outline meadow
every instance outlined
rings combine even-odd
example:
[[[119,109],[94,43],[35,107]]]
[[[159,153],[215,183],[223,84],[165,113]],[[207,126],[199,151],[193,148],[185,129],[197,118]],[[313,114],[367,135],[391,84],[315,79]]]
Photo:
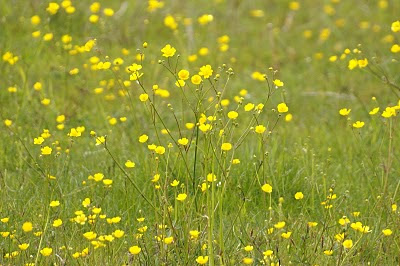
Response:
[[[0,0],[0,265],[378,265],[400,265],[400,259],[400,146],[398,114],[400,109],[400,1],[394,0],[303,0],[220,0],[78,1]]]

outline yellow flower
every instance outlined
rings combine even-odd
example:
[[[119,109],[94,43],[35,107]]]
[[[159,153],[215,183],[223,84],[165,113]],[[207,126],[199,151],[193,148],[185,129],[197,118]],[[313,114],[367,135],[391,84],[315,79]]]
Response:
[[[98,136],[100,137],[96,137],[96,146],[99,145],[103,144],[103,142],[104,144],[106,140],[104,136]]]
[[[340,225],[344,226],[349,223],[350,223],[350,221],[347,217],[343,216],[345,217],[340,218],[338,222]]]
[[[141,248],[140,247],[135,245],[136,246],[132,246],[129,248],[129,252],[134,255],[136,255],[140,253],[141,252]]]
[[[391,229],[384,229],[383,231],[382,229],[382,233],[386,236],[389,236],[393,234],[391,233],[393,233]]]
[[[92,176],[94,177],[89,176],[89,179],[92,179],[97,182],[101,181],[104,177],[105,176],[101,173],[97,173]]]
[[[117,119],[113,117],[108,120],[108,121],[110,125],[115,125],[117,123]]]
[[[37,15],[35,15],[31,17],[31,23],[32,25],[36,25],[40,24],[41,20],[39,16]]]
[[[178,142],[179,144],[184,146],[188,144],[189,140],[186,138],[182,138],[178,139]]]
[[[71,75],[75,75],[79,73],[79,69],[78,68],[74,68],[70,70],[69,73]]]
[[[249,245],[248,245],[244,247],[244,250],[247,252],[249,252],[253,250],[253,246]]]
[[[81,136],[81,132],[77,131],[77,129],[75,128],[71,128],[70,133],[68,135],[71,137],[79,137]]]
[[[195,54],[190,55],[188,56],[188,60],[189,62],[193,62],[197,60],[198,56]]]
[[[178,25],[174,17],[170,15],[169,15],[164,18],[164,25],[171,29],[172,30],[173,30],[177,29]]]
[[[24,250],[28,249],[29,245],[28,243],[23,243],[19,245],[18,244],[19,249]]]
[[[157,183],[160,177],[160,174],[156,174],[152,177],[154,178],[150,181],[154,183],[155,183],[156,181]]]
[[[53,39],[53,33],[47,33],[43,36],[43,40],[45,41],[49,41]]]
[[[65,0],[63,1],[62,1],[61,5],[64,9],[68,8],[72,4],[70,0]]]
[[[348,116],[350,114],[351,110],[352,109],[343,108],[339,110],[339,114],[343,116]]]
[[[267,256],[272,256],[273,252],[272,250],[267,250],[263,252],[263,255],[269,257]]]
[[[273,226],[277,229],[283,229],[281,228],[285,227],[286,224],[283,220],[282,222],[279,222]]]
[[[205,56],[209,53],[209,49],[207,47],[204,47],[200,48],[198,52],[200,54],[198,55]]]
[[[53,221],[53,227],[58,227],[62,225],[63,223],[61,219],[57,219]]]
[[[205,77],[203,78],[207,79],[212,76],[213,72],[213,70],[211,66],[212,65],[205,65],[200,68],[200,70],[199,75]]]
[[[187,199],[187,194],[183,193],[182,193],[178,194],[178,195],[176,199],[179,201],[183,201],[181,202],[185,201],[186,197]]]
[[[50,104],[51,100],[47,98],[45,98],[41,100],[41,104],[45,106],[48,106]]]
[[[346,239],[348,240],[343,241],[343,247],[347,249],[351,249],[353,246],[353,241],[350,239]]]
[[[75,12],[76,8],[73,6],[69,6],[65,9],[66,13],[71,14]]]
[[[172,236],[170,237],[163,238],[165,239],[162,241],[166,244],[171,244],[174,240]]]
[[[207,14],[203,14],[205,15],[200,16],[198,19],[199,24],[201,25],[205,25],[212,21],[213,21],[213,15]]]
[[[318,223],[316,222],[309,222],[307,223],[308,227],[314,227],[318,225]]]
[[[119,223],[121,221],[121,217],[117,216],[118,217],[112,217],[110,220],[111,223]],[[108,218],[107,221],[108,223]]]
[[[161,146],[157,146],[155,149],[155,151],[156,153],[161,155],[165,153],[165,147]]]
[[[352,70],[358,66],[358,60],[356,59],[351,59],[348,63],[348,67],[351,71]]]
[[[144,143],[147,142],[148,138],[148,136],[144,134],[139,137],[139,141],[140,143]]]
[[[31,222],[25,222],[22,226],[22,230],[25,232],[29,232],[33,230],[33,226]]]
[[[11,87],[8,87],[8,92],[12,93],[16,93],[17,91],[17,87],[15,86]]]
[[[374,115],[378,113],[380,109],[379,107],[376,107],[372,109],[369,113],[370,115]]]
[[[249,103],[245,105],[244,108],[245,111],[248,112],[254,109],[255,105],[253,103]]]
[[[169,184],[173,187],[174,187],[178,186],[180,182],[179,181],[175,179],[175,181],[174,179],[172,183]]]
[[[51,201],[49,205],[51,207],[56,207],[60,205],[60,203],[57,199],[57,201]]]
[[[176,86],[182,88],[184,87],[186,83],[185,82],[184,80],[177,80],[175,83]]]
[[[161,51],[163,54],[163,56],[167,58],[170,57],[174,56],[174,55],[176,51],[176,49],[169,44],[166,45],[166,46],[161,49]]]
[[[122,238],[124,235],[125,234],[124,231],[120,230],[116,229],[118,230],[116,230],[111,234],[115,237],[118,238]]]
[[[362,128],[363,127],[365,123],[360,121],[355,121],[357,122],[353,123],[353,127],[356,128]]]
[[[10,127],[12,124],[12,120],[6,119],[4,121],[4,125],[8,127]]]
[[[130,168],[134,168],[135,167],[135,163],[129,160],[128,159],[125,163],[125,167]]]
[[[232,144],[230,143],[222,143],[221,148],[221,150],[226,151],[228,151],[232,149]]]
[[[365,57],[364,59],[358,60],[358,64],[359,68],[363,68],[367,66],[368,65],[368,61]]]
[[[242,262],[247,265],[250,264],[254,263],[253,262],[253,259],[251,258],[246,257],[244,258],[243,258]]]
[[[208,182],[215,182],[217,179],[216,175],[212,173],[208,173],[206,178]]]
[[[42,88],[42,84],[39,82],[35,82],[37,83],[34,83],[33,87],[35,91],[40,91]]]
[[[345,236],[345,234],[343,233],[339,233],[341,234],[336,234],[335,237],[336,240],[340,242],[344,240]]]
[[[150,144],[149,146],[148,144],[148,149],[152,151],[153,151],[158,147],[154,144]]]
[[[325,250],[324,253],[325,255],[330,256],[333,254],[333,250]]]
[[[52,148],[51,148],[47,146],[46,146],[42,148],[41,149],[41,154],[44,155],[51,155],[52,151]]]
[[[144,93],[139,95],[139,100],[143,102],[146,102],[148,99],[149,98],[148,94]]]
[[[286,233],[282,233],[281,236],[286,239],[290,238],[290,237],[292,233],[293,232],[284,232]]]
[[[329,59],[330,62],[335,62],[336,61],[338,57],[335,55],[334,56],[330,56]]]
[[[199,85],[202,81],[202,79],[200,75],[193,75],[191,78],[191,82],[195,85]]]
[[[207,263],[209,258],[207,257],[209,256],[199,256],[196,258],[196,262],[201,265],[203,265]]]
[[[41,254],[46,257],[51,255],[52,253],[52,248],[46,248],[48,247],[44,248],[41,250],[40,251]]]
[[[391,30],[394,32],[399,32],[400,30],[400,21],[394,21],[391,26]]]
[[[261,125],[257,125],[255,128],[255,132],[259,134],[261,134],[265,132],[266,128],[265,126]]]
[[[393,116],[396,116],[396,112],[395,108],[391,107],[385,107],[387,108],[383,111],[382,116],[382,117],[387,118],[389,118]]]
[[[99,214],[100,213],[102,209],[100,208],[94,207],[92,210],[93,213],[95,214]]]
[[[304,196],[302,192],[297,192],[294,196],[296,200],[300,200],[304,198]]]
[[[265,184],[260,188],[265,192],[268,193],[272,193],[273,188],[272,187],[270,184],[267,183]]]
[[[45,139],[50,137],[51,135],[48,129],[43,129],[43,134],[42,132],[41,137]]]
[[[252,76],[252,79],[260,81],[264,81],[266,80],[265,76],[267,76],[257,71],[256,71],[254,72],[253,72],[251,76]]]
[[[82,206],[86,208],[90,206],[91,202],[90,198],[85,198],[82,202]]]
[[[200,232],[197,230],[190,230],[189,232],[191,239],[197,239],[199,236]]]
[[[83,234],[83,236],[88,240],[92,240],[96,238],[97,236],[98,235],[94,232],[90,231]]]
[[[94,24],[98,22],[99,18],[99,16],[95,14],[93,14],[89,16],[89,22],[93,23]]]
[[[291,1],[289,4],[289,8],[294,11],[298,10],[300,7],[300,5],[298,1]]]
[[[109,179],[104,179],[103,182],[103,184],[107,186],[111,186],[111,185],[113,182],[113,180]]]
[[[229,111],[227,115],[228,117],[228,118],[233,120],[237,119],[238,115],[239,114],[235,111],[230,111],[230,113]]]
[[[147,11],[152,12],[156,10],[157,9],[164,7],[164,2],[156,0],[149,0],[148,3]]]
[[[204,192],[211,186],[206,184],[208,183],[203,182],[201,185],[201,191]]]
[[[65,115],[60,115],[56,117],[56,122],[59,123],[63,123],[65,120]]]
[[[92,13],[96,13],[99,12],[101,6],[99,2],[95,2],[90,5],[90,10]]]
[[[221,106],[225,107],[229,105],[230,102],[229,99],[222,99],[221,102]]]
[[[59,9],[59,5],[58,4],[54,2],[50,2],[47,8],[46,7],[46,11],[50,13],[52,15],[56,14],[57,13]]]
[[[10,234],[10,232],[0,232],[1,236],[5,238],[7,238]]]
[[[180,80],[187,80],[189,77],[189,71],[188,71],[184,69],[183,69],[178,72],[178,76]]]
[[[103,12],[104,14],[105,15],[109,17],[113,16],[114,14],[114,10],[110,8],[104,8]]]
[[[277,79],[276,78],[273,82],[275,86],[280,87],[284,86],[284,84],[281,80]]]
[[[390,50],[392,53],[396,53],[400,52],[400,45],[396,44],[392,44],[394,45],[390,48]]]
[[[288,112],[289,109],[288,108],[286,104],[285,103],[282,103],[278,104],[277,108],[279,113],[284,113]]]

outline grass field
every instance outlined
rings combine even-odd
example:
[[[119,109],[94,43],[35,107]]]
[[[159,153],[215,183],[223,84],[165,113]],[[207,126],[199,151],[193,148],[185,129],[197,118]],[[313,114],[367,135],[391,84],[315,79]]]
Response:
[[[0,265],[289,265],[400,265],[400,179],[399,124],[397,115],[400,109],[400,2],[396,0],[360,0],[288,1],[284,0],[134,1],[44,1],[0,0],[0,252]]]

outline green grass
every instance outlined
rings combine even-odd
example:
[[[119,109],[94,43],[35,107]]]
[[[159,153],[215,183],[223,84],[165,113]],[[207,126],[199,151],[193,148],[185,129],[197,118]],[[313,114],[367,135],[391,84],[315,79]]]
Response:
[[[89,23],[91,1],[73,1],[75,12],[68,15],[62,5],[54,16],[47,12],[48,1],[0,1],[0,74],[0,116],[2,123],[0,130],[0,265],[48,264],[67,265],[195,265],[200,256],[207,256],[209,265],[265,264],[270,265],[399,265],[399,212],[394,208],[399,202],[399,137],[397,115],[385,119],[381,113],[388,107],[399,113],[400,77],[398,73],[398,53],[391,52],[391,46],[399,42],[399,32],[390,31],[392,23],[398,20],[398,1],[320,1],[301,1],[299,10],[290,10],[288,1],[165,1],[163,8],[148,12],[148,1],[101,1],[98,24]],[[175,86],[179,70],[187,69],[191,77],[207,64],[212,65],[213,75],[196,86],[189,78],[183,88]],[[94,70],[90,58],[95,56],[102,62],[123,58],[123,65],[103,70]],[[129,84],[130,76],[124,69],[134,63],[141,64],[143,76]],[[367,67],[348,70],[349,59],[368,59]],[[175,56],[167,58],[160,51],[167,43],[176,48]],[[278,103],[286,103],[293,118],[286,122],[286,113],[278,113]],[[229,50],[221,52],[218,37],[229,35]],[[100,173],[113,182],[110,186],[87,177]],[[178,26],[174,31],[164,24],[164,18],[172,14]],[[264,104],[262,111],[243,111],[247,103]],[[213,20],[206,25],[200,25],[197,18],[204,14],[212,14]],[[47,129],[52,135],[37,146],[33,142]],[[153,88],[154,84],[169,92],[169,97],[159,96]],[[9,51],[19,58],[13,65],[3,57]],[[354,229],[357,221],[370,228],[367,234]],[[71,128],[85,127],[80,137],[70,136]],[[256,70],[266,75],[266,82],[251,78]],[[165,153],[149,150],[148,144],[165,147]],[[203,115],[213,129],[202,133]],[[113,17],[106,17],[102,12],[107,6],[115,10]],[[262,134],[256,134],[254,127],[263,124],[267,130]],[[96,40],[96,45],[87,52],[84,46],[90,40]],[[338,111],[343,108],[351,108],[350,116],[341,116]],[[73,37],[69,45],[60,40],[65,33]],[[41,16],[40,25],[30,24],[33,15]],[[43,155],[40,149],[46,146],[53,148],[50,155]],[[179,145],[177,140],[184,137],[190,141],[186,147]],[[221,151],[222,143],[232,143],[232,150]],[[237,111],[239,117],[234,120],[227,117],[229,111]],[[263,192],[262,187],[266,183],[272,185],[272,193]],[[150,137],[146,144],[137,141],[143,133]],[[251,10],[263,10],[263,17],[253,17]],[[352,126],[355,121],[365,121],[364,127],[357,129]],[[216,174],[216,182],[206,182],[208,173]],[[22,229],[24,222],[33,223],[32,231]],[[129,251],[133,245],[142,248],[138,255]],[[203,57],[197,53],[203,46],[210,52]],[[351,221],[344,226],[338,222],[344,215]],[[87,232],[97,233],[90,241],[82,235]],[[324,40],[319,35],[328,28],[331,34]],[[138,96],[146,92],[150,98],[142,103]],[[188,195],[182,203],[176,199],[180,192]],[[52,32],[53,40],[43,41],[43,35]],[[283,80],[284,86],[274,87],[274,79]],[[135,163],[134,169],[124,166],[127,159]],[[296,200],[294,196],[298,191],[304,194],[304,199]],[[62,219],[61,227],[52,226],[55,219]],[[375,107],[381,107],[377,115],[368,114]],[[49,256],[43,255],[45,247],[53,249]],[[281,229],[273,227],[283,220],[286,225]],[[61,202],[59,207],[48,206],[54,200]],[[31,35],[38,29],[42,33],[37,39]],[[42,83],[42,90],[33,89],[36,82]],[[390,237],[383,234],[383,229],[392,229]],[[199,231],[198,237],[191,237],[189,231]],[[79,69],[78,75],[69,74],[74,67]],[[81,204],[86,198],[91,199],[88,207]],[[114,216],[122,219],[116,223],[109,223]],[[57,122],[58,115],[65,115],[65,121]],[[30,244],[25,251],[19,247],[22,243]],[[151,182],[155,174],[161,175],[157,182]],[[51,99],[49,105],[40,103],[45,98]],[[263,256],[266,250],[274,251],[271,256]],[[339,233],[345,233],[345,239],[337,240]],[[176,178],[180,183],[175,187],[170,185]],[[285,232],[292,232],[289,238],[281,237]],[[313,33],[308,39],[304,34],[305,30]],[[192,54],[197,54],[197,60],[188,60]],[[352,246],[346,246],[344,240],[352,240]],[[340,59],[347,47],[351,52]],[[187,128],[185,123],[194,123],[194,128]],[[309,227],[308,222],[317,222],[316,227]],[[164,243],[168,237],[173,237],[172,243]],[[101,212],[94,215],[94,208],[101,208]],[[103,88],[102,93],[95,93],[95,88]],[[240,159],[240,164],[233,164],[232,159]],[[119,239],[117,229],[125,232]],[[329,57],[339,56],[333,63]]]

